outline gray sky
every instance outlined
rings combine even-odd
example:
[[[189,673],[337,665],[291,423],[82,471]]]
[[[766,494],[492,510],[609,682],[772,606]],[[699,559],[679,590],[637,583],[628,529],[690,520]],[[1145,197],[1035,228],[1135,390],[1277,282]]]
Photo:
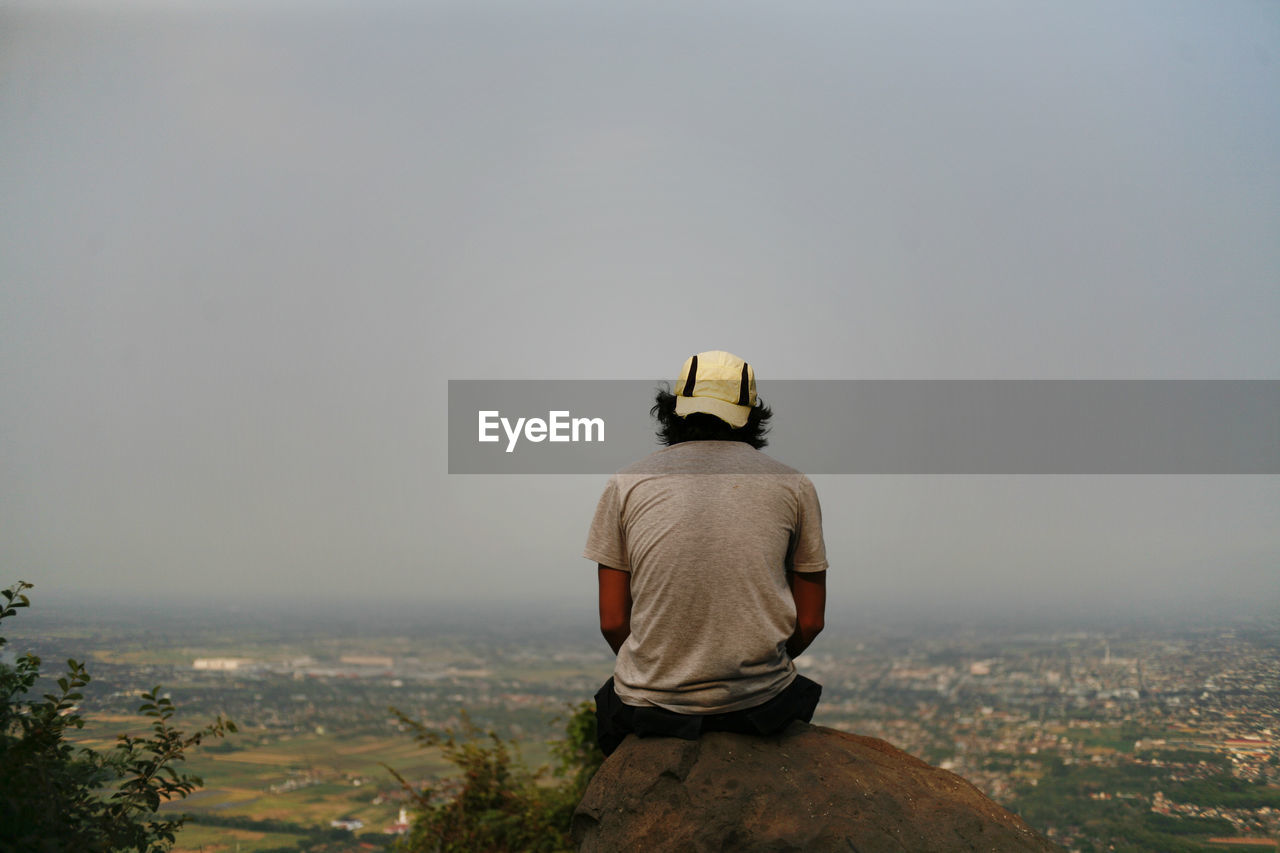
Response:
[[[625,4],[9,0],[0,3],[0,561],[5,577],[35,581],[49,601],[76,595],[271,597],[489,603],[560,599],[593,607],[594,568],[578,556],[603,477],[450,477],[446,472],[443,398],[448,378],[671,378],[689,353],[722,347],[751,360],[766,401],[770,378],[1280,378],[1280,5],[1270,2]],[[823,500],[836,606],[1116,608],[1280,603],[1280,477],[834,477],[811,471]]]

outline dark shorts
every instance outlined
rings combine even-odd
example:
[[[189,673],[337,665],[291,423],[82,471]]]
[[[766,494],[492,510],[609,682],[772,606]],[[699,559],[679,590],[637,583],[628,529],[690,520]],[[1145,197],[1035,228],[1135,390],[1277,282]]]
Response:
[[[639,707],[624,704],[617,695],[612,676],[596,693],[597,742],[606,756],[612,753],[627,735],[633,733],[640,737],[663,736],[695,740],[704,731],[722,731],[763,735],[775,734],[795,720],[810,721],[820,698],[821,685],[799,674],[783,692],[760,705],[722,714],[698,715],[681,714],[654,707]]]

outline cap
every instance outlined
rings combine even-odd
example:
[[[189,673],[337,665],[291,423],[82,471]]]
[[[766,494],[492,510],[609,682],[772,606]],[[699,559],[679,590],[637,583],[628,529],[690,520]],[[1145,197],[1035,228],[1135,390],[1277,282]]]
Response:
[[[684,364],[675,387],[676,398],[675,413],[682,417],[695,413],[713,414],[736,429],[744,426],[757,399],[755,375],[752,367],[740,357],[724,351],[708,351],[690,357]]]

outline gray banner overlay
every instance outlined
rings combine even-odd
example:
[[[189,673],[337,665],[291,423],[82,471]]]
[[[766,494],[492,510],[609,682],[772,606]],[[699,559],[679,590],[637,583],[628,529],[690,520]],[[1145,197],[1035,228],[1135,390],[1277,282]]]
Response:
[[[774,412],[766,453],[809,474],[1000,475],[1035,474],[1108,475],[1280,475],[1280,380],[1149,381],[1055,380],[772,380],[759,383],[759,396]],[[610,474],[658,448],[650,411],[659,382],[633,380],[449,380],[448,387],[449,472],[455,474]]]

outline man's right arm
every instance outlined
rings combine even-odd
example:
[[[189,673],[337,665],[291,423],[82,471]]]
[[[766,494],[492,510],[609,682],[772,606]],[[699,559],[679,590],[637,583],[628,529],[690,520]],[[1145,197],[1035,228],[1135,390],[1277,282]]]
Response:
[[[810,572],[793,572],[787,572],[787,579],[796,607],[796,628],[786,645],[788,653],[793,659],[805,651],[824,627],[825,605],[826,598],[825,583],[826,571]]]

